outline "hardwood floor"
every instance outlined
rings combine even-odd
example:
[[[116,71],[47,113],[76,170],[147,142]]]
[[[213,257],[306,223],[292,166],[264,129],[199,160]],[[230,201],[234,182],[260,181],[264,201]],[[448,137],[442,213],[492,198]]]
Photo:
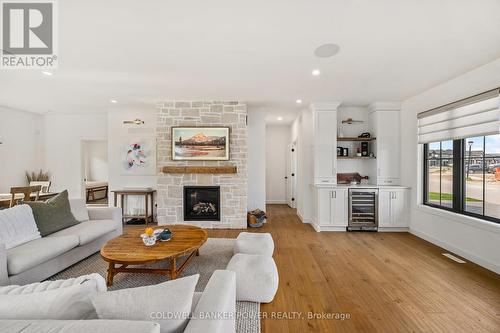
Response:
[[[270,232],[273,236],[276,246],[274,257],[280,274],[280,287],[273,303],[262,305],[262,332],[285,332],[500,332],[500,276],[471,263],[459,264],[440,255],[446,251],[408,233],[316,233],[309,225],[301,223],[293,210],[284,205],[270,205],[267,209],[269,220],[263,228],[251,231],[260,232]],[[209,237],[220,237],[235,238],[240,230],[209,230]],[[349,315],[349,319],[307,319],[308,313]]]

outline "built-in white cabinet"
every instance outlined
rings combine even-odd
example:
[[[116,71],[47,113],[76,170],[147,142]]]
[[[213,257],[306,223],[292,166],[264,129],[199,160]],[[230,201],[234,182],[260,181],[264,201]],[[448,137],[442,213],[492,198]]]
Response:
[[[378,207],[378,218],[379,216],[378,227],[379,231],[397,231],[407,229],[409,225],[409,215],[410,193],[410,189],[402,188],[389,189],[383,188],[379,190]]]
[[[370,118],[373,128],[372,133],[376,138],[376,183],[378,185],[400,185],[400,152],[401,148],[400,139],[400,107],[399,103],[376,103],[370,106]]]
[[[311,109],[313,117],[313,162],[314,184],[336,184],[337,166],[336,145],[337,147],[337,108],[340,103],[334,102],[329,103],[316,103],[311,105]]]
[[[348,223],[348,193],[347,189],[329,188],[316,188],[315,192],[316,196],[315,201],[317,206],[316,209],[317,214],[313,222],[314,228],[318,231],[345,231]]]

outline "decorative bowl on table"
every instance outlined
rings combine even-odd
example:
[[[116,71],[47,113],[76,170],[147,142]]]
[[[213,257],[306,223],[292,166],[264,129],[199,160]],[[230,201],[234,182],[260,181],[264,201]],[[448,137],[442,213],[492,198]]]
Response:
[[[151,235],[151,236],[144,233],[145,234],[141,234],[141,237],[145,246],[151,246],[155,245],[157,237],[155,235]]]
[[[157,238],[155,231],[153,228],[146,228],[145,231],[145,233],[141,234],[141,239],[142,237],[143,242],[146,246],[150,246],[155,245]]]
[[[163,229],[156,229],[160,231],[157,234],[157,240],[164,242],[169,241],[172,237],[172,232],[167,228]]]

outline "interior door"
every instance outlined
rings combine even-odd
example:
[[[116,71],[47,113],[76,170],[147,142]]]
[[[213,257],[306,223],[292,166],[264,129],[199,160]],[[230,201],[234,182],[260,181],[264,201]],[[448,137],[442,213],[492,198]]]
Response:
[[[286,182],[287,202],[288,206],[292,208],[296,208],[296,194],[297,172],[297,155],[296,142],[289,144],[288,149],[287,159]]]

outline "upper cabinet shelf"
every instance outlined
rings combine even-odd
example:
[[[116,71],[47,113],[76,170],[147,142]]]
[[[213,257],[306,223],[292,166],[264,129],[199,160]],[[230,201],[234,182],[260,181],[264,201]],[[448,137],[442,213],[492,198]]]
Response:
[[[375,137],[367,138],[349,137],[339,137],[338,136],[337,141],[343,141],[360,142],[364,142],[375,141],[376,139]]]

